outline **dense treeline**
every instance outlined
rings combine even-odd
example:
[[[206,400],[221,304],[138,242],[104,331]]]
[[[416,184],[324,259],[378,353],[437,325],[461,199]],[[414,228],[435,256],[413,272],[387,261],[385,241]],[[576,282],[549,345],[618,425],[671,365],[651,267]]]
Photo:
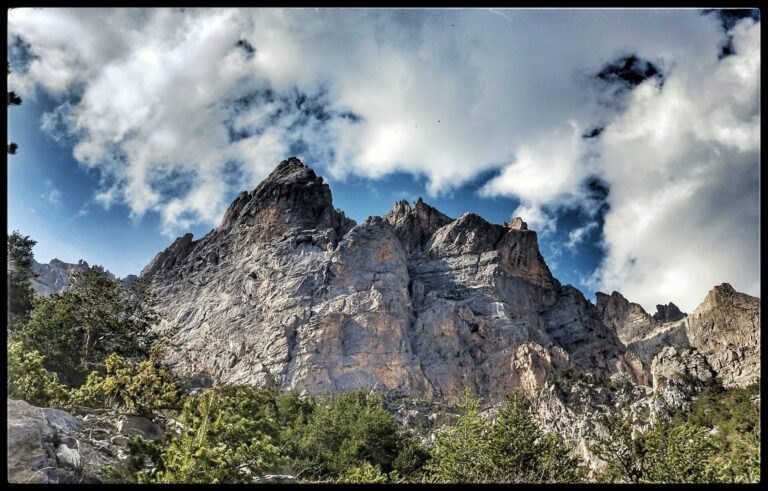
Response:
[[[161,361],[161,341],[152,336],[151,326],[159,317],[152,309],[149,285],[139,280],[127,290],[95,268],[74,276],[72,290],[35,299],[30,284],[33,240],[16,233],[8,237],[9,253],[8,396],[39,406],[111,408],[165,421],[166,435],[158,441],[133,437],[128,444],[129,459],[106,474],[116,482],[163,483],[237,483],[257,481],[266,474],[290,474],[302,482],[375,483],[436,482],[542,482],[755,482],[759,480],[759,406],[753,402],[758,386],[728,390],[710,383],[689,411],[677,413],[670,421],[660,421],[642,433],[629,420],[619,415],[602,421],[607,433],[597,436],[591,451],[607,463],[599,474],[590,474],[573,447],[556,435],[546,433],[535,423],[529,402],[513,392],[491,417],[480,413],[481,402],[467,391],[458,406],[460,417],[432,435],[401,426],[387,409],[381,394],[356,391],[322,397],[280,391],[275,387],[223,386],[189,394]]]

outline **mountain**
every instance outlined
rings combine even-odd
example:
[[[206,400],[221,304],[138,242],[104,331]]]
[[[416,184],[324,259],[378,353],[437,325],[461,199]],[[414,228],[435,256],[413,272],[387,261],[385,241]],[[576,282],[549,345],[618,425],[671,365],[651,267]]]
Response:
[[[516,387],[532,398],[540,397],[559,373],[577,372],[630,385],[643,398],[652,390],[654,359],[665,349],[662,366],[687,366],[700,356],[730,384],[745,385],[759,377],[759,299],[719,287],[688,317],[673,304],[661,305],[653,317],[621,296],[598,293],[596,305],[587,300],[578,289],[555,280],[540,253],[536,234],[519,217],[504,225],[492,224],[472,212],[452,219],[421,200],[397,202],[387,214],[356,224],[333,206],[330,188],[314,171],[294,157],[284,161],[252,191],[241,193],[228,208],[220,225],[197,241],[187,233],[156,256],[140,274],[153,280],[159,309],[166,315],[161,328],[170,339],[165,355],[172,369],[193,387],[224,383],[261,384],[270,380],[287,389],[323,393],[371,386],[452,403],[467,386],[493,405]]]
[[[89,269],[88,263],[84,260],[80,260],[75,264],[65,262],[55,258],[48,263],[38,263],[33,257],[32,262],[32,269],[38,276],[32,279],[32,285],[35,292],[40,295],[44,296],[68,290],[71,286],[70,281],[70,275],[76,271],[85,271]],[[129,275],[121,281],[126,288],[138,277],[135,275]],[[109,278],[114,280],[116,277],[112,273],[100,266],[96,266]]]

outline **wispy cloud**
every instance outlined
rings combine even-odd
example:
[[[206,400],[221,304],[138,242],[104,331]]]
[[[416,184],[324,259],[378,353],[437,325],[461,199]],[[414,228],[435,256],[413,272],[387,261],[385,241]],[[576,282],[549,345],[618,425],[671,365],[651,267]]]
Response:
[[[579,244],[580,244],[585,240],[590,233],[597,229],[599,223],[595,222],[591,222],[586,225],[577,228],[570,231],[568,237],[568,242],[566,243],[566,247],[573,252]]]
[[[61,201],[62,195],[61,191],[58,189],[50,179],[47,179],[44,184],[45,189],[41,196],[49,203],[56,208],[60,208],[63,206]]]
[[[73,218],[79,218],[87,216],[91,214],[90,205],[86,201],[81,207],[75,214]]]

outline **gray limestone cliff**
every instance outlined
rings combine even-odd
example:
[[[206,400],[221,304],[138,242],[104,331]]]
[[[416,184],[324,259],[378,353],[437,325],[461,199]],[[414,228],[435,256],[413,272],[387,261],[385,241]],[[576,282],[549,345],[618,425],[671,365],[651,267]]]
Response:
[[[170,339],[165,356],[172,370],[194,387],[226,383],[261,384],[270,380],[283,388],[322,394],[370,386],[445,402],[455,401],[466,386],[493,404],[515,388],[534,398],[558,372],[569,369],[652,391],[654,359],[666,348],[699,350],[716,373],[732,384],[750,383],[759,373],[759,300],[718,287],[692,315],[686,316],[672,303],[658,306],[653,316],[618,293],[598,295],[594,305],[575,288],[555,280],[539,251],[537,235],[520,217],[498,226],[471,212],[452,219],[420,199],[413,203],[398,201],[387,214],[356,224],[333,206],[330,188],[314,171],[294,157],[284,161],[255,190],[238,194],[217,228],[198,240],[186,233],[154,258],[140,274],[153,280],[158,307],[165,317],[159,329]]]
[[[321,393],[376,386],[446,401],[456,400],[466,386],[491,401],[499,401],[514,387],[531,394],[542,387],[551,372],[569,367],[647,384],[649,373],[633,353],[628,353],[613,328],[602,323],[599,312],[576,288],[561,285],[552,275],[538,249],[537,236],[520,218],[497,226],[470,212],[453,219],[418,199],[413,205],[401,200],[383,217],[371,217],[359,225],[334,208],[329,187],[310,168],[294,158],[284,161],[253,191],[241,193],[231,204],[219,226],[197,241],[188,233],[155,257],[141,273],[153,279],[158,305],[166,318],[161,328],[171,339],[165,355],[173,370],[194,385],[277,382],[282,387]]]
[[[704,300],[685,320],[685,329],[690,342],[705,358],[721,379],[726,387],[741,386],[760,381],[760,299],[737,291],[729,284],[724,283],[713,288],[707,295]]]

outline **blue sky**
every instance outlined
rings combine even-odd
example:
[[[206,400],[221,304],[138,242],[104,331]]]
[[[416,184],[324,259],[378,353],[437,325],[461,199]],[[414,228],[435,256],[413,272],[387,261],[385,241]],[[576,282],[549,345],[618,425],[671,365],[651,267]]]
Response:
[[[327,179],[336,205],[357,221],[387,212],[396,200],[420,197],[452,217],[470,210],[497,224],[519,215],[538,231],[542,253],[556,276],[593,298],[593,292],[619,290],[648,309],[671,300],[690,312],[716,283],[729,282],[738,290],[759,296],[759,100],[760,24],[758,11],[640,10],[520,10],[150,9],[13,9],[9,14],[8,52],[13,72],[8,83],[25,101],[9,110],[9,139],[20,146],[8,163],[8,231],[17,229],[39,241],[34,251],[39,261],[84,259],[122,276],[136,273],[177,236],[191,230],[197,239],[217,225],[227,205],[242,189],[253,189],[279,161],[295,154]]]
[[[50,104],[41,105],[39,101],[31,100],[13,108],[9,139],[24,149],[8,159],[8,231],[18,230],[38,241],[34,250],[36,259],[45,263],[56,257],[70,263],[84,258],[91,264],[100,264],[119,276],[138,273],[157,253],[167,247],[172,239],[160,233],[159,216],[150,212],[139,220],[131,220],[127,206],[116,204],[107,209],[93,202],[93,196],[99,187],[98,173],[81,168],[72,156],[71,144],[56,141],[40,127],[40,118]],[[481,197],[477,191],[494,173],[487,173],[444,196],[428,197],[425,188],[425,180],[402,171],[375,180],[354,176],[341,180],[328,179],[334,198],[334,204],[359,223],[372,215],[384,215],[396,201],[403,199],[413,202],[420,197],[450,216],[457,217],[466,211],[474,212],[495,223],[505,222],[520,203],[512,197]],[[568,232],[583,225],[583,219],[577,211],[562,215],[557,231],[547,235],[541,242],[542,252],[556,275],[561,281],[579,286],[588,296],[593,294],[580,282],[597,267],[601,254],[595,233],[573,250],[556,246],[568,242]],[[188,228],[198,239],[210,230],[211,226],[199,225]],[[227,199],[233,199],[238,192],[232,191]]]

